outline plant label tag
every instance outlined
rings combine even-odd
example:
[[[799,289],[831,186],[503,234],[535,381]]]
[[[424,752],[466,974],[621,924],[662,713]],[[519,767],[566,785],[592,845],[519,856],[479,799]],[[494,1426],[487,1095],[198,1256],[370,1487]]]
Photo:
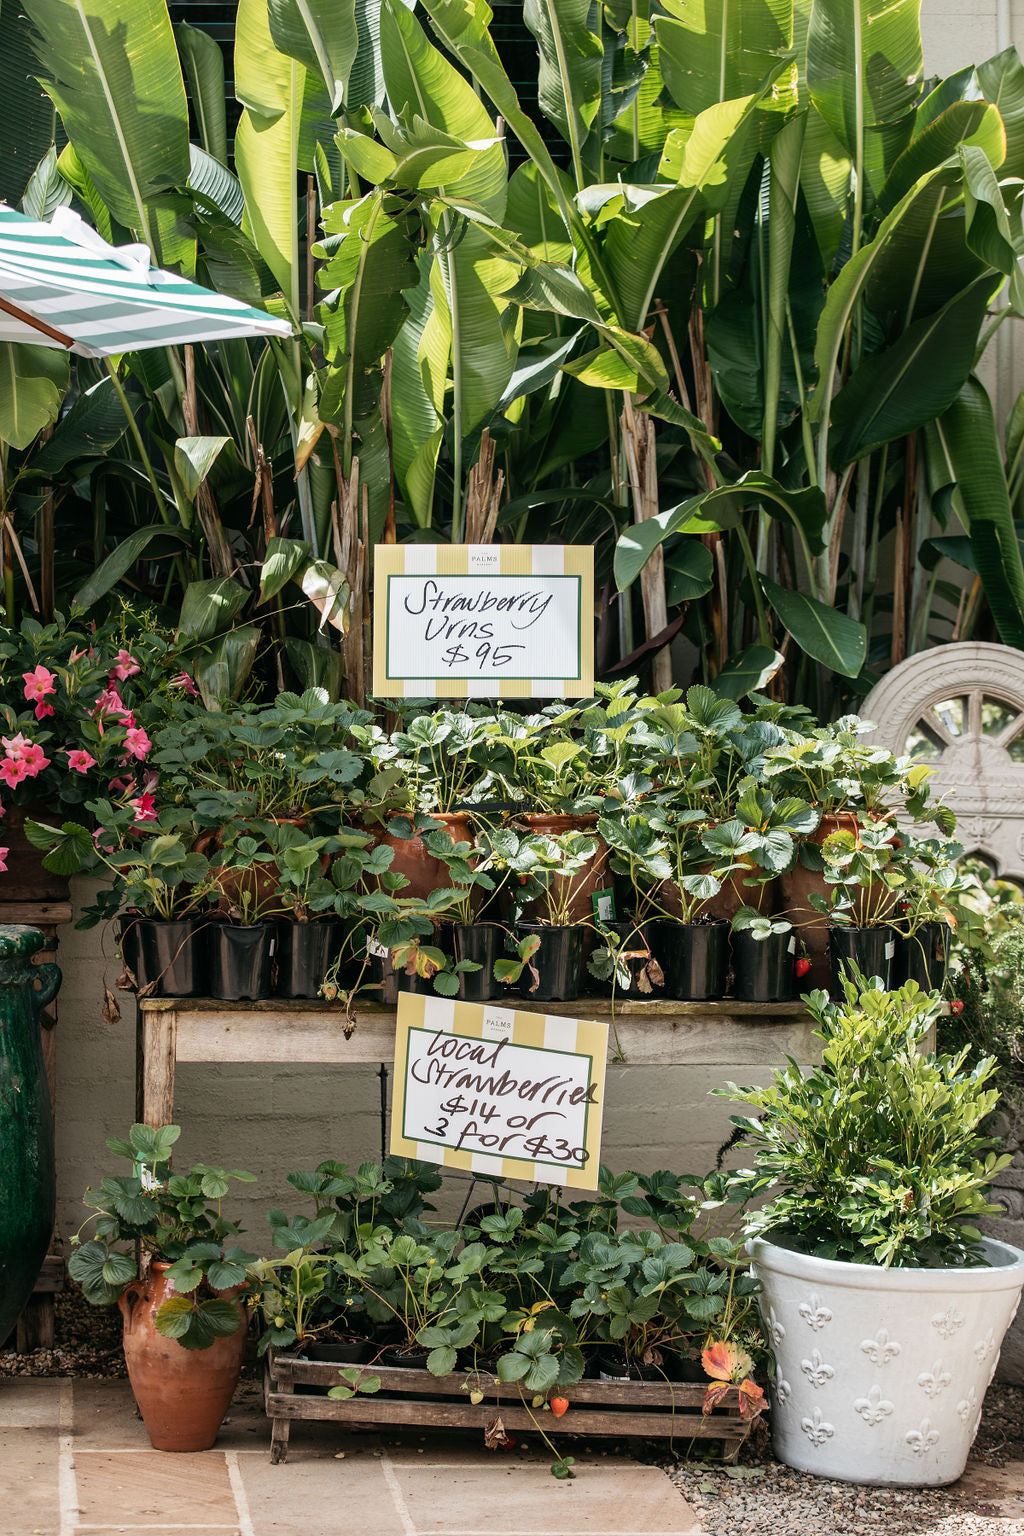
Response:
[[[895,942],[891,940],[886,942],[884,949],[884,957],[887,961],[891,961],[895,953]]]
[[[797,943],[795,935],[791,935],[787,947],[787,953],[791,955],[796,954]]]
[[[372,933],[366,932],[366,947],[368,952],[372,957],[380,959],[388,959],[389,951]]]
[[[592,905],[595,918],[598,922],[608,923],[614,921],[616,917],[615,893],[613,887],[593,892],[592,899]]]

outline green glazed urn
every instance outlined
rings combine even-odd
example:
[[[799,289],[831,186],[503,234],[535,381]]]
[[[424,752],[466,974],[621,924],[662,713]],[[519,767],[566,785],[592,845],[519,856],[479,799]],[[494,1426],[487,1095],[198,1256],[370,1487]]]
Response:
[[[55,964],[34,965],[32,957],[44,946],[43,934],[31,927],[0,925],[0,1345],[7,1337],[31,1294],[48,1247],[55,1219],[55,1169],[53,1116],[40,1039],[39,1014],[60,987],[61,973]]]

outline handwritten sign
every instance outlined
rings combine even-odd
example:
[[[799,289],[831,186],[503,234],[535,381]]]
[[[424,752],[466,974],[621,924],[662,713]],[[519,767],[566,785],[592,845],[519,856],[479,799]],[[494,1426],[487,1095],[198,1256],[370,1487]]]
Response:
[[[377,545],[374,573],[374,693],[386,697],[588,697],[593,691],[593,550],[591,546],[447,545]]]
[[[400,992],[396,1030],[395,1083],[391,1125],[391,1150],[394,1154],[470,1171],[489,1177],[521,1178],[585,1189],[597,1188],[607,1048],[607,1024]]]

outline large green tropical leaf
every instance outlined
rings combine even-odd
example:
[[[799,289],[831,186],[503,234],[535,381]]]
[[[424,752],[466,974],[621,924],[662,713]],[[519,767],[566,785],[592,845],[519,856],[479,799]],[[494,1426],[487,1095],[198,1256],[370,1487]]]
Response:
[[[446,317],[436,308],[430,280],[431,254],[423,253],[419,259],[419,282],[405,294],[410,313],[395,338],[392,357],[392,438],[395,474],[404,501],[418,526],[429,527],[432,519],[435,472],[443,436],[443,417],[450,349],[450,330]]]
[[[753,644],[737,656],[730,658],[709,685],[719,697],[738,701],[749,693],[763,689],[783,664],[783,655],[769,647]]]
[[[310,73],[319,74],[327,91],[333,113],[338,113],[343,105],[348,78],[356,56],[359,40],[356,25],[355,0],[268,0],[269,23],[272,39],[281,53],[299,60]]]
[[[761,577],[761,584],[765,595],[781,622],[804,651],[827,668],[847,677],[857,677],[866,660],[867,632],[864,625],[852,619],[842,611]]]
[[[989,272],[937,312],[908,326],[894,345],[865,358],[833,400],[830,452],[833,465],[838,469],[913,431],[937,417],[950,406],[973,368],[982,323],[990,300],[1000,284]]]
[[[601,104],[603,49],[600,37],[590,29],[593,7],[589,0],[524,0],[523,19],[536,38],[540,56],[538,100],[541,109],[569,144],[578,187],[584,183],[583,147]]]
[[[1024,564],[1013,518],[991,403],[984,387],[973,376],[964,384],[955,402],[935,424],[934,435],[946,464],[949,480],[956,488],[954,502],[969,535],[975,563],[1002,642],[1024,650]]]
[[[235,91],[244,108],[235,136],[235,168],[247,201],[245,226],[296,314],[299,307],[299,235],[297,181],[306,71],[302,64],[278,51],[271,36],[266,0],[239,0],[235,34]]]
[[[672,98],[680,108],[694,116],[715,103],[760,92],[765,78],[773,71],[793,42],[793,0],[706,0],[702,5],[690,0],[663,0],[662,9],[655,22],[661,72]],[[778,106],[796,104],[794,99],[778,100]]]
[[[168,256],[161,252],[152,201],[171,188],[184,186],[189,172],[188,115],[184,86],[172,29],[164,0],[22,0],[38,34],[36,49],[45,78],[45,87],[57,107],[66,130],[93,182],[119,224],[142,233],[160,261]]]
[[[85,612],[97,601],[111,591],[136,562],[154,540],[165,538],[180,543],[187,542],[189,536],[185,530],[159,523],[137,528],[113,550],[105,558],[90,574],[75,593],[72,602],[73,611],[80,613]]]
[[[49,222],[57,208],[72,203],[73,189],[58,167],[57,152],[52,144],[30,176],[18,208],[29,217],[44,222]]]
[[[1005,155],[1005,133],[998,113],[983,101],[955,102],[932,120],[911,142],[895,163],[878,198],[877,207],[882,215],[890,210],[921,176],[955,155],[961,143],[981,141],[993,165],[1000,165]]]
[[[0,443],[19,449],[27,448],[42,428],[56,421],[69,378],[69,360],[67,354],[60,350],[32,344],[2,343],[0,347]]]
[[[1006,134],[1006,152],[1004,161],[1000,167],[1004,176],[1024,176],[1024,67],[1016,47],[1010,47],[977,67],[976,77],[986,101],[998,109]]]
[[[205,31],[184,22],[174,26],[174,35],[187,78],[199,133],[205,151],[226,166],[228,158],[226,115],[224,58],[218,43]]]
[[[63,412],[51,436],[33,455],[28,467],[34,475],[55,476],[72,464],[106,456],[128,429],[128,423],[111,377],[106,375],[96,383],[78,395],[70,409]]]
[[[857,165],[863,163],[869,183],[878,191],[893,163],[908,141],[913,127],[913,108],[919,95],[923,73],[922,47],[919,20],[920,0],[813,0],[807,36],[807,82],[812,102]]]

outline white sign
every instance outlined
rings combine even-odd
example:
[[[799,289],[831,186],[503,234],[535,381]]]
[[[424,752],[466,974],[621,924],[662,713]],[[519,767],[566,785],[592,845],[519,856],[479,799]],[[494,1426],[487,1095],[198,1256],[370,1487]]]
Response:
[[[391,1152],[498,1177],[524,1178],[594,1189],[598,1182],[608,1025],[401,992],[398,1003]]]
[[[375,553],[374,693],[383,696],[589,696],[593,688],[593,550],[589,547],[549,546],[455,546],[379,545]]]

